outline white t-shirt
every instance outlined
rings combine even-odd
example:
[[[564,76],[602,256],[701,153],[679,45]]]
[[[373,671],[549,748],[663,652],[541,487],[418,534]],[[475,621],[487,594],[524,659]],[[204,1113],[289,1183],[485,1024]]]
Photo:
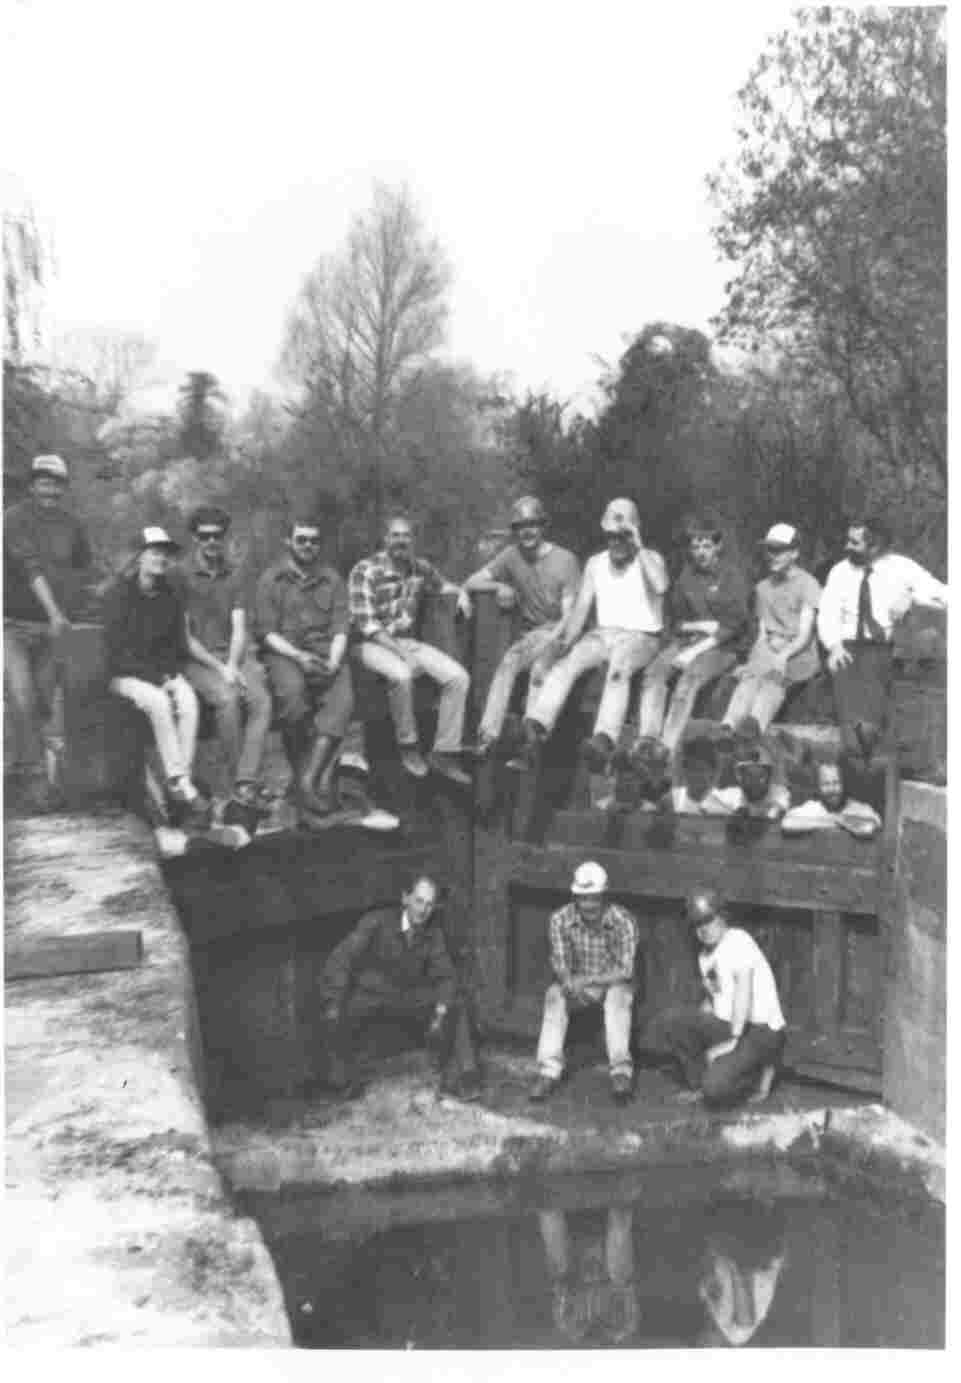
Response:
[[[654,634],[660,633],[663,627],[663,595],[656,594],[645,579],[637,556],[624,568],[615,568],[607,551],[596,554],[587,560],[586,569],[591,575],[595,597],[597,624],[600,629],[616,629]],[[649,553],[662,565],[663,561],[657,553]]]
[[[703,983],[711,999],[715,1016],[730,1023],[732,1016],[736,974],[748,972],[751,978],[751,997],[746,1021],[755,1024],[765,1024],[777,1032],[786,1026],[774,978],[767,959],[750,934],[741,928],[730,927],[713,951],[699,953],[698,961]]]

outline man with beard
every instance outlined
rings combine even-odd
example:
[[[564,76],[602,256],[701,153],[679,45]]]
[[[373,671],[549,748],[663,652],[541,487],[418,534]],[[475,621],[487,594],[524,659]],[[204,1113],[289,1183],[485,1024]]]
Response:
[[[390,708],[403,767],[413,778],[425,778],[430,768],[456,784],[468,786],[472,780],[457,761],[462,748],[464,722],[470,679],[465,667],[439,649],[412,636],[420,618],[423,593],[456,592],[458,611],[466,617],[471,613],[470,598],[464,590],[447,581],[431,563],[415,554],[412,524],[406,516],[397,515],[388,522],[383,549],[356,564],[349,575],[350,614],[355,640],[353,655],[363,667],[386,678]],[[436,683],[440,690],[436,734],[428,763],[421,754],[413,701],[413,678],[421,673]]]
[[[333,778],[339,749],[352,714],[353,696],[349,667],[346,662],[348,611],[347,591],[340,574],[320,560],[322,538],[319,524],[312,519],[294,519],[287,541],[287,554],[265,571],[258,582],[256,598],[256,627],[292,774],[292,786],[302,825],[319,830],[334,810]]]
[[[575,602],[556,637],[562,657],[549,672],[534,698],[524,722],[527,763],[531,762],[538,746],[550,734],[574,684],[587,670],[606,666],[606,676],[593,734],[582,747],[585,758],[592,771],[603,772],[608,768],[627,716],[631,677],[650,663],[659,650],[663,625],[663,599],[668,587],[668,575],[663,556],[642,543],[638,510],[632,500],[616,499],[607,506],[600,526],[607,537],[607,548],[588,559]],[[596,609],[597,626],[581,636],[592,608]]]
[[[835,760],[825,760],[816,765],[817,795],[786,812],[781,823],[781,830],[788,835],[804,834],[817,830],[840,828],[859,839],[870,839],[877,835],[882,825],[880,816],[869,804],[849,797],[845,787],[841,765]]]
[[[69,477],[65,462],[58,455],[39,455],[32,462],[30,490],[26,498],[10,506],[4,514],[4,679],[10,714],[15,731],[16,761],[11,774],[11,786],[24,805],[41,810],[52,804],[53,795],[46,762],[48,750],[56,756],[63,743],[62,706],[63,667],[59,650],[61,637],[69,627],[92,556],[84,525],[64,507]]]
[[[859,752],[869,759],[888,719],[893,664],[892,645],[893,626],[915,605],[943,609],[947,607],[947,587],[912,559],[890,551],[890,536],[886,524],[877,518],[860,518],[848,524],[844,558],[831,569],[825,585],[818,616],[818,633],[828,652],[827,663],[832,678],[835,706],[845,750]]]
[[[645,767],[652,758],[667,762],[680,741],[700,690],[736,664],[738,648],[749,622],[748,585],[741,571],[723,556],[722,534],[716,525],[698,519],[687,529],[688,557],[668,599],[673,636],[645,671],[639,714],[639,736],[631,757],[636,767]],[[673,679],[674,687],[667,713],[668,685]]]
[[[530,672],[527,706],[531,705],[558,651],[556,639],[562,621],[573,605],[580,575],[579,563],[573,553],[544,539],[546,515],[540,500],[530,495],[517,500],[511,511],[511,528],[515,540],[465,581],[464,589],[468,592],[495,585],[498,606],[504,611],[518,609],[523,633],[506,651],[493,676],[478,731],[477,754],[484,755],[499,741],[516,679],[524,670]]]
[[[800,538],[796,528],[784,522],[771,526],[763,541],[769,573],[756,587],[756,611],[759,627],[758,636],[745,663],[734,672],[738,682],[723,718],[720,739],[730,752],[736,731],[749,729],[755,737],[763,735],[780,709],[791,686],[806,682],[818,672],[820,664],[814,625],[821,593],[819,582],[799,565]]]

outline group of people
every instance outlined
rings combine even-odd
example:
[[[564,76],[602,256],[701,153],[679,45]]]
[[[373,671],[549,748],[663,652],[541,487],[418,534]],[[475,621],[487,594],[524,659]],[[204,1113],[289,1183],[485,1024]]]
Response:
[[[472,1101],[481,1095],[483,1086],[472,1000],[452,959],[438,914],[441,890],[432,875],[412,878],[399,903],[367,913],[331,952],[323,968],[318,1000],[323,1028],[321,1084],[347,1097],[359,1090],[351,1023],[381,1015],[419,1021],[439,1070],[441,1093]],[[703,998],[699,1005],[668,1008],[654,1018],[647,1041],[670,1060],[684,1088],[683,1097],[720,1107],[769,1096],[783,1052],[786,1028],[772,969],[750,932],[731,924],[722,899],[711,889],[698,889],[685,900],[685,917],[697,947]],[[550,984],[546,991],[536,1058],[538,1071],[528,1095],[533,1102],[547,1101],[564,1080],[566,1039],[572,1014],[593,1010],[603,1021],[612,1099],[620,1105],[630,1101],[634,1086],[634,1011],[640,927],[630,910],[610,898],[607,871],[594,861],[584,861],[573,874],[569,902],[551,915],[548,925]]]
[[[609,503],[600,522],[606,545],[584,563],[547,537],[547,513],[538,498],[526,495],[511,508],[512,541],[459,587],[415,551],[413,527],[404,514],[388,521],[381,550],[355,564],[346,580],[321,558],[324,535],[317,517],[295,517],[282,555],[260,575],[249,610],[243,577],[228,558],[231,516],[218,506],[201,506],[189,518],[189,554],[160,526],[140,530],[131,564],[107,592],[102,616],[110,692],[132,703],[151,724],[172,817],[191,826],[203,825],[211,807],[192,780],[200,708],[210,708],[231,777],[222,821],[254,829],[265,804],[262,771],[268,730],[277,724],[289,759],[299,819],[308,829],[325,825],[336,806],[334,775],[354,704],[351,669],[362,668],[384,681],[402,765],[416,779],[432,772],[469,787],[468,758],[484,759],[500,746],[517,678],[529,675],[521,743],[509,761],[522,770],[536,760],[577,680],[590,669],[606,670],[593,730],[582,749],[590,768],[601,773],[625,765],[647,783],[664,782],[702,688],[731,672],[737,684],[715,732],[716,748],[747,762],[763,759],[763,738],[789,692],[819,671],[824,644],[844,748],[869,757],[885,728],[891,679],[893,626],[913,605],[946,606],[947,588],[915,562],[889,550],[889,534],[879,519],[858,518],[847,529],[845,553],[822,586],[799,564],[801,537],[793,524],[776,522],[761,541],[769,573],[755,586],[752,615],[750,582],[726,552],[721,530],[709,520],[689,524],[684,565],[672,584],[664,556],[644,544],[637,504],[622,498]],[[88,575],[92,552],[83,526],[67,507],[68,467],[58,455],[35,458],[29,495],[5,511],[5,680],[19,750],[13,772],[19,790],[37,800],[49,789],[49,748],[63,743],[54,693],[62,674],[62,640]],[[514,611],[521,628],[494,672],[473,746],[464,739],[470,675],[460,661],[418,637],[424,594],[451,592],[460,614],[470,617],[472,592],[494,588],[500,608]],[[429,754],[420,746],[412,684],[422,674],[439,690],[436,733]],[[722,793],[696,798],[680,785],[671,799],[683,810],[731,810]],[[637,734],[623,747],[632,676],[642,674]],[[370,824],[390,827],[397,820],[380,811]],[[796,829],[818,823],[810,811]]]

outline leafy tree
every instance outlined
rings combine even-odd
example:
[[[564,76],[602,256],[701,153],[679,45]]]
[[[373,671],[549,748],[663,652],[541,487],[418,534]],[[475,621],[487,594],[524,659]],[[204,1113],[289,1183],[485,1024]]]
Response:
[[[226,422],[224,408],[226,397],[216,376],[206,371],[189,372],[179,391],[178,411],[180,419],[180,445],[183,452],[203,462],[215,454],[220,445]]]
[[[947,474],[946,427],[946,185],[944,9],[915,7],[853,11],[824,8],[799,12],[794,27],[773,39],[742,88],[738,155],[710,181],[720,214],[715,233],[719,253],[735,266],[719,322],[722,338],[787,359],[789,370],[807,374],[818,400],[840,400],[862,431],[871,461],[859,478],[879,499],[915,516],[926,506],[942,511]]]

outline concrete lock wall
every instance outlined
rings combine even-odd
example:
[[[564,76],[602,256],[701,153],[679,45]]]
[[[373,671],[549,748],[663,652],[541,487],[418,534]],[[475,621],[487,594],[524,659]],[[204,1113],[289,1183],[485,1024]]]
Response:
[[[904,782],[901,791],[901,807],[886,981],[883,1074],[884,1101],[899,1115],[943,1144],[945,1137],[946,1069],[946,922],[947,790],[918,782]]]

